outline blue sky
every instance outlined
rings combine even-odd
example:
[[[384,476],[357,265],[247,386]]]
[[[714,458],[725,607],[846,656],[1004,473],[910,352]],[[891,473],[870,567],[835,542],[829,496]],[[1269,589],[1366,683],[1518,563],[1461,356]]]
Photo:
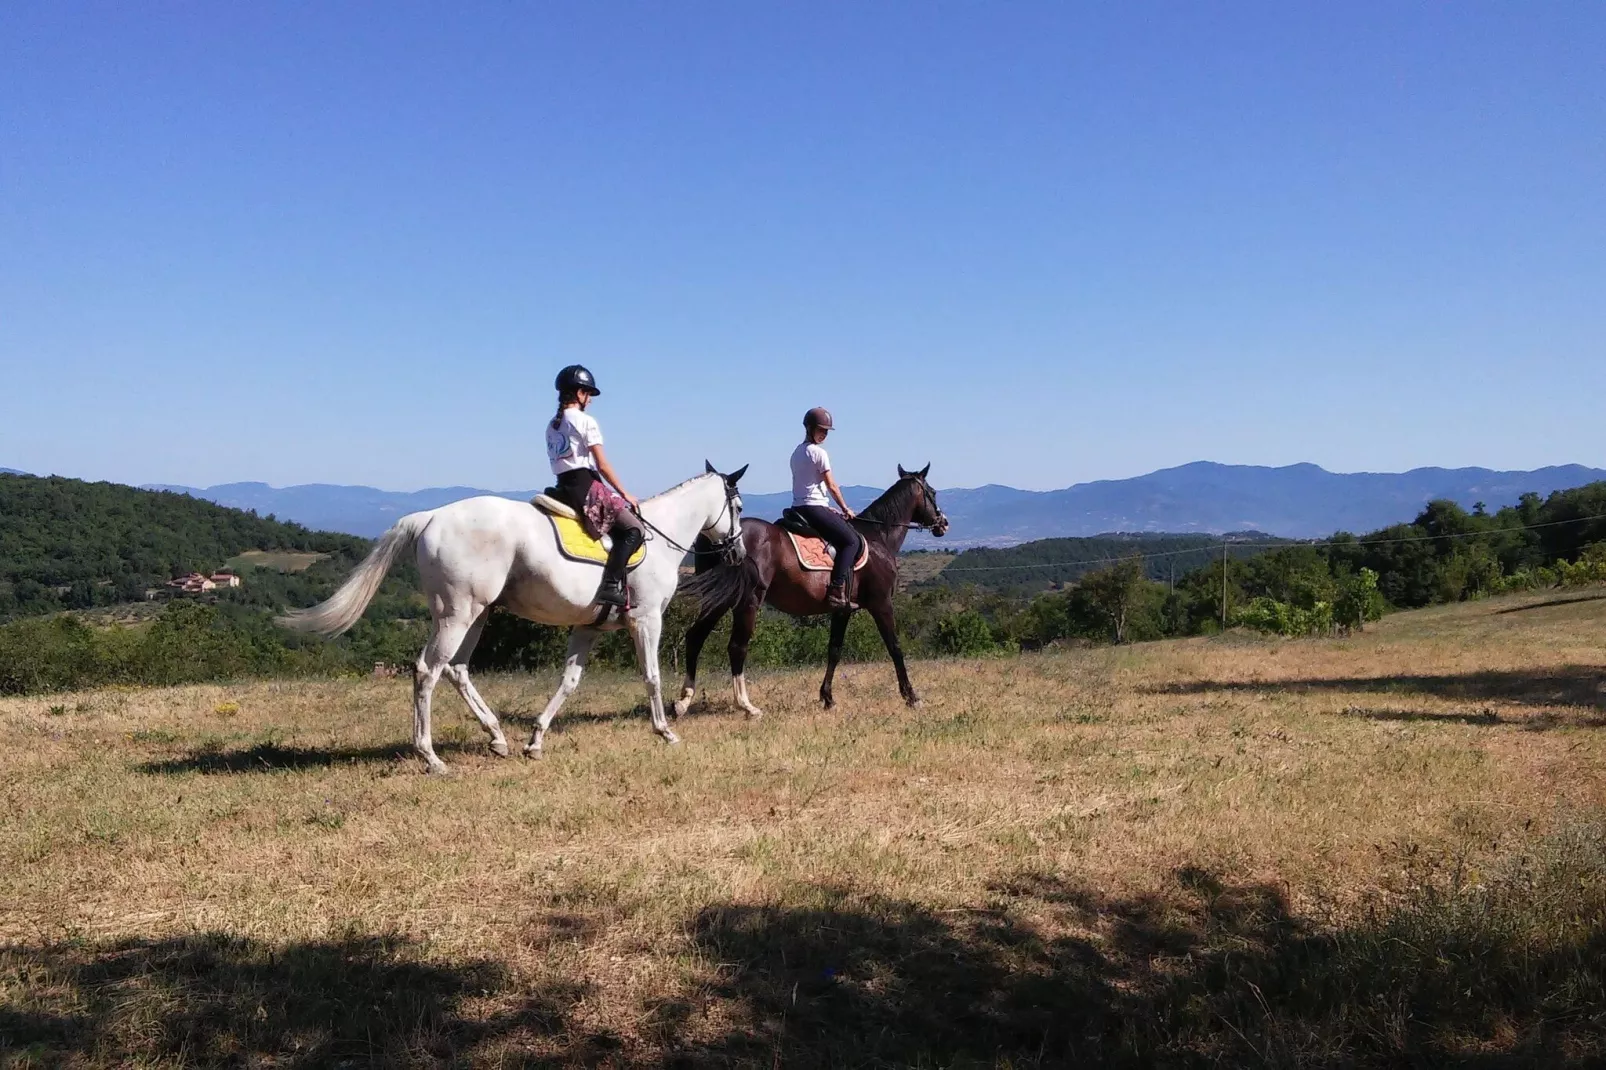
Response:
[[[803,409],[825,403],[838,414],[832,454],[843,482],[889,483],[896,463],[932,464],[936,484],[1055,487],[1201,459],[1266,465],[1311,460],[1335,470],[1606,461],[1606,6],[1595,4],[733,4],[5,4],[0,10],[0,466],[130,482],[534,486],[546,480],[541,431],[558,366],[586,362],[606,390],[595,410],[630,489],[652,492],[702,468],[753,463],[752,488],[779,489]]]

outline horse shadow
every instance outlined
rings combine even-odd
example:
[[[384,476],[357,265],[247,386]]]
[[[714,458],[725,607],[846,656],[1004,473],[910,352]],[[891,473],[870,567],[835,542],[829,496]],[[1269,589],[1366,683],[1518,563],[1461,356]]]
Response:
[[[179,757],[145,762],[136,766],[137,771],[149,775],[167,775],[194,773],[211,775],[265,773],[383,764],[416,761],[416,755],[409,744],[401,743],[363,747],[334,747],[324,748],[289,746],[265,741],[247,748],[229,749],[206,747]],[[470,744],[437,744],[437,750],[449,753],[470,751]]]
[[[1149,694],[1188,695],[1241,691],[1307,692],[1324,691],[1385,694],[1399,696],[1421,695],[1460,701],[1478,702],[1501,701],[1533,706],[1602,711],[1602,715],[1573,718],[1567,721],[1593,727],[1606,726],[1606,666],[1567,665],[1548,669],[1489,670],[1458,674],[1401,674],[1373,677],[1300,678],[1270,681],[1248,680],[1210,680],[1182,682],[1144,689]],[[1500,718],[1468,717],[1464,723],[1499,724]],[[1563,719],[1553,718],[1554,723],[1562,723]]]
[[[556,1036],[572,1047],[570,1011],[587,993],[583,984],[547,984],[530,990],[515,985],[501,965],[483,958],[448,964],[426,961],[419,948],[400,938],[365,937],[275,945],[210,931],[160,940],[133,939],[103,943],[71,941],[40,946],[11,945],[0,950],[0,979],[24,982],[7,985],[9,999],[0,1008],[0,1064],[43,1065],[168,1062],[204,1065],[399,1065],[471,1062],[495,1039],[515,1034],[535,1043]],[[484,1019],[466,1013],[469,1002],[493,994],[503,995],[503,1010]]]

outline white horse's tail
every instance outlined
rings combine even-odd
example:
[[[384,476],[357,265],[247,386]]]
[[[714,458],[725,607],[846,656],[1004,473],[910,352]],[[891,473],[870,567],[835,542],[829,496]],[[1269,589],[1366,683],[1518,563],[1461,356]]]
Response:
[[[398,555],[411,546],[429,521],[431,512],[425,511],[405,516],[381,537],[369,554],[332,596],[316,606],[292,611],[276,619],[284,627],[331,637],[347,631],[360,619]]]

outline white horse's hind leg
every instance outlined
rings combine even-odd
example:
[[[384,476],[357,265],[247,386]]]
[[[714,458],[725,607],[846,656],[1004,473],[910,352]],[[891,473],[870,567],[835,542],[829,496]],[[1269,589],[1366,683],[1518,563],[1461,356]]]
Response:
[[[679,743],[679,738],[669,726],[665,713],[661,684],[658,648],[662,628],[661,617],[656,613],[634,620],[632,630],[635,641],[637,657],[646,683],[653,729],[669,744]]]
[[[472,628],[473,620],[449,617],[435,621],[434,631],[415,665],[414,690],[414,749],[426,764],[428,773],[444,774],[449,770],[433,750],[431,734],[431,701],[434,688]]]
[[[578,627],[571,631],[564,673],[558,690],[551,699],[538,720],[529,743],[524,749],[524,755],[532,758],[541,756],[544,734],[567,698],[578,686],[591,650],[601,633],[590,628]]]
[[[468,664],[482,632],[490,611],[486,609],[482,611],[444,672],[457,689],[464,701],[491,739],[490,746],[491,751],[501,757],[508,757],[509,748],[498,719],[489,705],[476,690],[471,681],[468,670]]]

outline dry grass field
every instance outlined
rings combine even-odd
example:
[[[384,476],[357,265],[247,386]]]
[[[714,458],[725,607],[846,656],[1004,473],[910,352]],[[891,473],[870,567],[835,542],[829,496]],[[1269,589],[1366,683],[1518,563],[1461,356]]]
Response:
[[[256,567],[274,569],[281,572],[293,573],[303,571],[319,561],[329,557],[328,553],[285,551],[248,550],[239,554],[225,563],[226,568]]]
[[[1239,636],[911,667],[925,708],[901,707],[886,663],[846,667],[831,714],[815,708],[816,672],[760,674],[752,683],[765,720],[735,716],[720,681],[678,727],[686,743],[671,750],[651,735],[634,679],[589,676],[550,738],[545,760],[495,759],[451,690],[437,691],[436,740],[455,775],[428,779],[410,755],[407,681],[272,682],[0,700],[0,1059],[21,1065],[1184,1066],[1603,1065],[1606,1041],[1606,593],[1575,591],[1397,615],[1349,640],[1285,642]],[[552,676],[482,679],[485,696],[524,734],[556,681]]]

